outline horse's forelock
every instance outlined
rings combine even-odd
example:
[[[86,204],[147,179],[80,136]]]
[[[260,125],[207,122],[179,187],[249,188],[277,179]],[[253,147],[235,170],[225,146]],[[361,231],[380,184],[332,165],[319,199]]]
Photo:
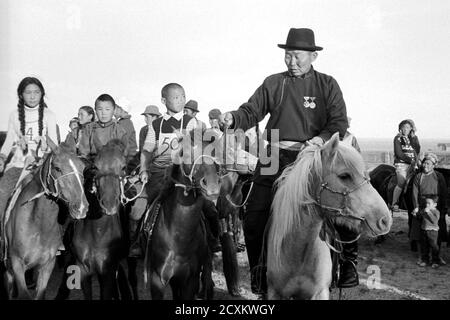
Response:
[[[353,147],[341,144],[340,144],[336,151],[336,152],[330,162],[329,166],[330,170],[335,172],[338,168],[338,166],[345,166],[350,171],[356,173],[364,174],[365,169],[365,165],[363,160],[360,154]]]

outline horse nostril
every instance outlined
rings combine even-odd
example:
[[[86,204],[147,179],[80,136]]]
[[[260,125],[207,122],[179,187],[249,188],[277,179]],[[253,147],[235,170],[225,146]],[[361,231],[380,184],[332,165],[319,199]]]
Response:
[[[391,220],[390,216],[385,216],[381,218],[380,218],[377,224],[377,227],[381,230],[385,230],[389,228],[390,226]]]

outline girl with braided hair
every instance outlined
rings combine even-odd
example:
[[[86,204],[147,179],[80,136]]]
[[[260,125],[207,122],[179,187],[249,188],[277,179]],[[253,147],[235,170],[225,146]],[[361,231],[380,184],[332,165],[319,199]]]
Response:
[[[48,108],[44,101],[45,91],[43,85],[37,78],[31,77],[26,77],[20,83],[17,90],[18,98],[18,102],[17,109],[10,114],[6,139],[0,151],[0,173],[4,171],[4,173],[0,180],[0,219],[3,215],[6,207],[7,200],[15,188],[25,166],[36,156],[41,157],[47,150],[47,145],[45,137],[47,134],[53,141],[57,142],[57,128],[55,116]],[[8,158],[12,152],[11,160],[6,164]]]

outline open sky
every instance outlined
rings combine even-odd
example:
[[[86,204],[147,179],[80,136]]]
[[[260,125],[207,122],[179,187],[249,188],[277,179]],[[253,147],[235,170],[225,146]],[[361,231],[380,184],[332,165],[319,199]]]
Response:
[[[419,137],[450,139],[450,4],[448,0],[425,1],[421,0],[273,0],[269,1],[247,0],[136,0],[130,1],[108,0],[0,0],[0,130],[6,130],[8,115],[17,105],[16,88],[22,78],[31,75],[40,78],[47,90],[47,103],[56,114],[63,138],[67,133],[69,119],[76,115],[79,105],[93,105],[96,97],[102,93],[109,93],[131,113],[137,130],[144,124],[141,113],[147,104],[155,104],[164,110],[160,100],[160,89],[168,82],[178,82],[184,86],[188,99],[198,100],[200,111],[199,118],[206,121],[209,109],[219,108],[223,111],[236,109],[249,98],[267,76],[285,70],[283,50],[277,47],[277,43],[284,43],[290,27],[309,27],[315,31],[317,45],[325,47],[314,64],[315,70],[335,76],[343,92],[349,115],[353,118],[351,130],[358,137],[391,138],[397,133],[397,124],[404,118],[415,119]]]

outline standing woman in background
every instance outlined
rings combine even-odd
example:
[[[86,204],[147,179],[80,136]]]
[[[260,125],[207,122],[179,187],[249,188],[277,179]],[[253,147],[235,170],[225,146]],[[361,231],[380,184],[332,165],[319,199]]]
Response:
[[[17,90],[19,102],[16,109],[10,114],[6,139],[0,151],[0,172],[5,171],[3,176],[0,180],[0,218],[2,218],[5,210],[7,201],[15,187],[26,165],[30,163],[36,156],[41,157],[44,152],[51,151],[47,146],[47,142],[45,136],[47,135],[57,144],[57,128],[55,115],[48,108],[44,101],[45,91],[43,85],[37,78],[31,77],[26,77],[20,83]],[[12,158],[7,165],[6,162],[12,150],[13,152]],[[37,149],[40,141],[40,147],[37,151]]]
[[[85,134],[90,130],[88,127],[93,125],[95,121],[95,112],[93,108],[89,106],[83,106],[79,108],[78,115],[78,128],[68,133],[66,138],[65,143],[72,147],[76,149],[77,154],[79,154],[79,147],[82,140],[81,137]]]
[[[394,139],[394,165],[396,169],[397,179],[397,184],[393,192],[392,209],[396,213],[399,209],[398,201],[407,181],[407,177],[414,168],[410,165],[416,166],[419,153],[420,153],[420,145],[418,137],[415,134],[416,128],[414,123],[411,119],[402,120],[398,127],[399,132]]]

